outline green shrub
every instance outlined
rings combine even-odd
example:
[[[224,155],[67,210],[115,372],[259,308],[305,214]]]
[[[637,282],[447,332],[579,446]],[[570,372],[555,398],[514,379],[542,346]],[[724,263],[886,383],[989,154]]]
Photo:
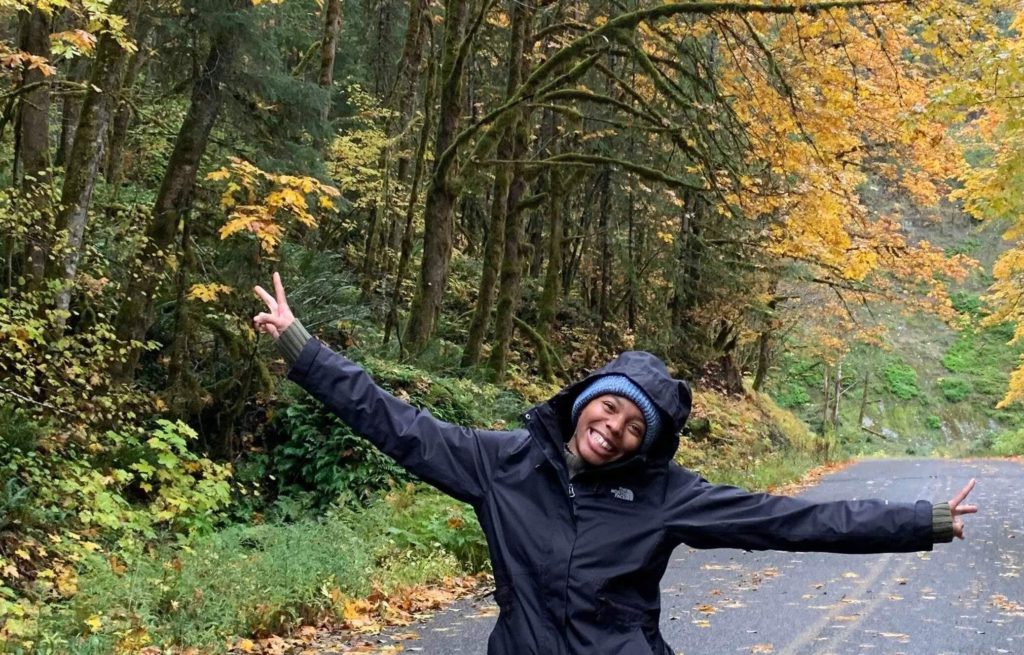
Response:
[[[936,430],[940,429],[942,426],[942,422],[941,418],[935,415],[929,415],[925,420],[925,424],[929,429]]]
[[[803,406],[810,402],[810,397],[807,387],[798,381],[787,380],[781,384],[772,396],[775,401],[782,407],[787,408],[794,408]]]
[[[976,294],[964,291],[956,291],[950,294],[950,299],[955,310],[973,316],[979,316],[981,308],[981,302],[980,297]]]
[[[304,497],[314,506],[322,507],[333,503],[349,501],[365,502],[399,482],[408,480],[408,474],[392,460],[378,450],[327,410],[316,400],[303,392],[279,414],[279,426],[286,436],[286,441],[273,450],[268,471],[278,480],[280,493],[293,499]]]
[[[287,512],[292,513],[304,504],[321,507],[340,501],[366,502],[382,492],[411,479],[403,469],[352,430],[302,390],[292,386],[288,406],[278,414],[278,428],[285,440],[270,453],[267,471],[277,479],[279,494],[289,497]],[[490,385],[432,375],[419,368],[368,357],[362,364],[382,387],[409,403],[427,410],[437,419],[458,425],[485,427],[511,420],[522,408],[522,401],[518,396]]]
[[[1016,430],[1000,433],[994,438],[992,446],[994,451],[999,455],[1010,456],[1024,454],[1024,430]]]
[[[971,392],[972,388],[968,381],[961,378],[943,378],[938,381],[940,390],[946,400],[951,403],[956,403],[965,400]]]
[[[910,366],[901,362],[894,362],[887,365],[883,370],[883,377],[887,390],[892,394],[901,399],[907,400],[918,396],[920,392],[918,385],[916,370]]]

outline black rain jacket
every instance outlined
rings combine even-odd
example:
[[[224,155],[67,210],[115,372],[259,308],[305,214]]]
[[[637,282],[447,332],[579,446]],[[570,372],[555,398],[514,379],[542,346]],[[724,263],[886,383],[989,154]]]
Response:
[[[672,461],[692,401],[688,385],[672,378],[661,360],[645,352],[626,352],[587,378],[525,413],[525,429],[506,431],[477,430],[445,423],[385,392],[357,365],[311,338],[288,374],[354,429],[417,476],[475,509],[489,546],[500,614],[487,646],[488,655],[670,655],[674,652],[660,635],[660,581],[676,546],[866,553],[930,550],[932,546],[932,506],[927,500],[908,505],[876,500],[818,503],[711,484]],[[570,415],[573,399],[596,377],[613,373],[627,376],[650,396],[663,415],[664,430],[648,453],[569,477],[562,449],[573,432]]]

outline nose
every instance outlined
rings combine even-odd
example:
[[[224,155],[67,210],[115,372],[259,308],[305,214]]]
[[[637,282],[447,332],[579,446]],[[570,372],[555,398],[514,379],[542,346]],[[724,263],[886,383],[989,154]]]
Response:
[[[622,412],[616,412],[616,413],[608,417],[606,424],[610,434],[614,435],[616,437],[620,437],[622,432],[625,428],[625,418]]]

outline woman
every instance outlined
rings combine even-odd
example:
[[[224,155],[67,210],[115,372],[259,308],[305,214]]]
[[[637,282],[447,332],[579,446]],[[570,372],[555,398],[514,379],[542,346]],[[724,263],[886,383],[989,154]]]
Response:
[[[672,378],[662,362],[646,352],[628,352],[524,414],[525,428],[506,432],[472,429],[444,423],[382,391],[360,367],[311,338],[289,309],[279,275],[274,273],[275,298],[260,287],[255,289],[269,309],[253,318],[257,329],[273,335],[291,367],[288,375],[354,429],[417,476],[474,508],[489,545],[500,615],[488,643],[488,654],[580,655],[585,654],[669,655],[674,652],[659,634],[660,580],[675,546],[867,553],[930,550],[933,544],[964,536],[961,515],[977,511],[974,506],[959,506],[974,485],[973,479],[950,503],[891,503],[876,500],[818,503],[713,485],[673,462],[680,431],[690,411],[691,395],[686,383]]]

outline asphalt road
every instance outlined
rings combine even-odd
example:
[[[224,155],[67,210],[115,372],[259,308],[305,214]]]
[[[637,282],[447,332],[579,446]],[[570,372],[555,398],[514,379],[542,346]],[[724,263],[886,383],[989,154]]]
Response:
[[[776,655],[966,655],[996,653],[1024,654],[1024,466],[1016,462],[996,460],[959,461],[911,459],[864,461],[825,478],[799,495],[812,500],[851,499],[873,497],[901,501],[920,499],[947,500],[973,476],[979,483],[967,502],[979,505],[979,514],[966,517],[966,540],[938,546],[930,553],[861,556],[770,552],[752,553],[735,550],[698,551],[682,547],[677,550],[663,582],[662,632],[677,652],[687,655],[721,655],[737,653],[772,653]],[[403,629],[404,636],[413,630],[420,638],[402,640],[403,652],[482,655],[497,611],[489,599],[462,602],[424,624]],[[393,640],[383,635],[381,645]]]

